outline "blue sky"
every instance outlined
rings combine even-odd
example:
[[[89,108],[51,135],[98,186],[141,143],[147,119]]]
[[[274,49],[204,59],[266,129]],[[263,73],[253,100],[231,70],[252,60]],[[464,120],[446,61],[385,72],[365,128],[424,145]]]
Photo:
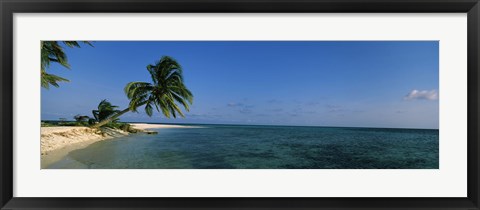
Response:
[[[167,55],[176,59],[183,67],[186,86],[194,93],[194,102],[190,112],[186,113],[186,118],[168,119],[157,113],[149,118],[141,108],[139,113],[128,113],[120,117],[122,121],[170,123],[207,123],[336,126],[414,128],[438,128],[439,112],[438,90],[439,86],[438,41],[258,41],[173,41],[157,42],[135,41],[98,41],[93,43],[95,47],[65,48],[72,69],[68,70],[54,63],[47,71],[69,79],[70,83],[62,83],[60,88],[41,89],[42,120],[72,119],[75,114],[89,115],[102,99],[107,99],[122,109],[127,107],[128,100],[123,91],[124,86],[131,81],[151,81],[146,66],[152,64],[162,56]]]

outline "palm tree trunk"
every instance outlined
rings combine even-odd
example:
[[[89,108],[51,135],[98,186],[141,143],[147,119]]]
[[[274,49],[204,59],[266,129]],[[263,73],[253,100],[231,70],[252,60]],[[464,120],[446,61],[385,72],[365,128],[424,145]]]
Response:
[[[130,111],[130,108],[127,108],[110,117],[98,123],[93,125],[92,127],[94,128],[98,128],[109,123],[118,118],[122,115]],[[139,107],[146,104],[146,102],[140,104],[136,107]]]
[[[104,120],[98,123],[93,125],[92,127],[94,128],[98,128],[111,122],[115,119],[116,119],[120,116],[130,111],[130,108],[127,108],[125,109],[120,112],[119,112],[111,117]]]

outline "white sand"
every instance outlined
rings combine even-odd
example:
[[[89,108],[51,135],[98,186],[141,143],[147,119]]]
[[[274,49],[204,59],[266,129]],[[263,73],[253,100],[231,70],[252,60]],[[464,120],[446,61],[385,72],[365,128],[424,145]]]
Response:
[[[147,129],[167,128],[196,128],[199,126],[194,126],[178,125],[174,125],[160,124],[156,124],[138,123],[134,123],[130,124],[133,128],[142,130]]]
[[[41,127],[41,154],[44,155],[52,151],[60,149],[75,144],[81,144],[86,145],[102,140],[128,135],[128,133],[120,130],[116,130],[107,128],[102,128],[102,130],[89,128],[87,127],[73,126],[71,127],[63,126],[61,127]]]
[[[76,126],[59,126],[57,127],[41,127],[41,153],[46,154],[51,151],[61,149],[65,147],[70,145],[82,143],[83,145],[87,145],[95,142],[116,137],[127,136],[130,133],[119,130],[109,129],[111,128],[94,129],[86,127]],[[144,131],[147,129],[170,128],[191,128],[196,126],[173,125],[157,124],[153,124],[140,123],[136,124],[131,124],[133,128],[138,129]]]
[[[58,164],[62,165],[75,164],[78,169],[78,163],[73,160],[64,161],[60,163],[57,162],[69,154],[68,153],[74,150],[85,148],[93,143],[104,140],[128,135],[130,133],[119,130],[108,128],[94,129],[86,127],[76,126],[69,127],[65,126],[61,126],[57,127],[41,127],[41,168],[48,168],[53,165]],[[145,129],[173,128],[193,128],[198,126],[169,125],[159,124],[152,124],[141,123],[137,124],[131,124],[133,128],[144,132],[149,131]]]
[[[90,144],[99,141],[116,137],[125,136],[129,133],[119,130],[115,130],[110,128],[94,129],[86,127],[74,126],[60,126],[56,127],[41,127],[41,148],[42,154],[46,154],[49,152],[56,150],[61,149],[67,146],[80,143],[85,144]],[[133,128],[145,131],[145,129],[168,128],[191,128],[196,126],[174,125],[153,124],[141,123],[130,124]]]

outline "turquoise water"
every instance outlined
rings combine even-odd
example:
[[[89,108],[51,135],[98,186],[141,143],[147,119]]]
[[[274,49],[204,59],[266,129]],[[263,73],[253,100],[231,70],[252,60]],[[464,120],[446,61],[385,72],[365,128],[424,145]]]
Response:
[[[141,169],[439,169],[439,130],[415,129],[354,128],[312,127],[264,126],[201,125],[201,127],[187,128],[168,128],[158,129],[159,135],[136,134],[111,140],[97,142],[83,149],[72,151],[56,164],[52,164],[49,168],[62,168]],[[72,160],[77,164],[58,164],[63,162]]]

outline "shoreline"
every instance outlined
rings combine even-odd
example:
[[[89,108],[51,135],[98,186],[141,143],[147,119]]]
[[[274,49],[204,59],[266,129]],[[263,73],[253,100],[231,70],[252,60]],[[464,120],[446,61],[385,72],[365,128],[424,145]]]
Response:
[[[109,139],[130,135],[131,133],[117,129],[107,128],[101,128],[97,129],[91,128],[84,126],[54,126],[50,127],[41,127],[41,150],[43,154],[63,148],[73,144],[85,142],[95,141],[99,141]],[[149,132],[147,129],[175,128],[192,128],[196,126],[173,125],[159,124],[135,123],[129,124],[141,133],[144,132]]]
[[[57,126],[55,127],[41,127],[41,167],[42,169],[46,168],[64,157],[68,155],[68,153],[74,150],[85,148],[90,145],[97,142],[114,138],[128,135],[128,133],[123,131],[109,128],[95,129],[82,126]]]
[[[45,168],[68,155],[68,153],[74,150],[85,148],[94,143],[101,141],[127,136],[135,133],[131,133],[117,129],[107,128],[102,128],[96,129],[83,126],[54,126],[52,127],[41,127],[41,146],[40,150],[41,156],[41,168]],[[194,126],[172,125],[139,123],[131,123],[130,125],[141,133],[148,133],[153,132],[146,129],[178,128],[189,128]]]
[[[108,128],[96,129],[91,128],[83,126],[55,126],[53,127],[41,127],[41,154],[44,155],[56,150],[61,149],[70,145],[87,142],[94,141],[99,141],[128,135],[128,132],[120,130]]]

